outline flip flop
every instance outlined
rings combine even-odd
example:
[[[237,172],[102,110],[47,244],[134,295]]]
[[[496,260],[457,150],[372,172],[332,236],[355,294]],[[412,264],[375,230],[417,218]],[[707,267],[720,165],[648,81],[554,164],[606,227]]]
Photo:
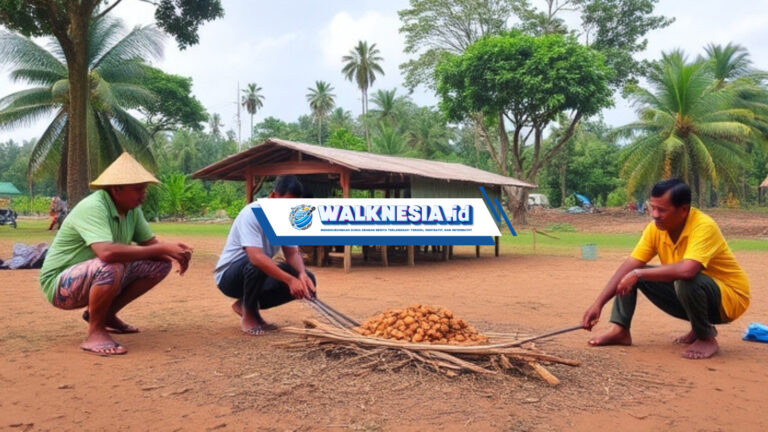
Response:
[[[133,326],[128,324],[123,324],[125,325],[121,327],[117,327],[107,326],[106,328],[108,332],[116,334],[126,334],[139,333],[139,329]],[[83,312],[82,317],[84,321],[89,322],[89,312],[87,309]]]
[[[87,353],[102,356],[123,355],[127,353],[127,351],[120,343],[114,342],[116,343],[107,343],[94,346],[90,347],[85,347],[81,346],[80,348]],[[111,350],[120,349],[120,348],[124,349],[122,351],[112,352],[108,352]]]
[[[247,330],[242,330],[247,334],[253,336],[259,336],[263,335],[267,332],[266,331],[261,325],[257,325],[257,326],[251,328]]]

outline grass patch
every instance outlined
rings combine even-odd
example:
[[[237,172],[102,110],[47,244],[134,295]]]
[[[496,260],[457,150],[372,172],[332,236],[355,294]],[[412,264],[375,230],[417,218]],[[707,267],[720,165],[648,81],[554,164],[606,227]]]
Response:
[[[641,234],[597,233],[558,231],[557,232],[546,232],[559,239],[555,239],[536,234],[536,245],[537,253],[551,253],[557,255],[569,255],[580,254],[581,245],[596,244],[599,250],[624,250],[628,253],[632,250]],[[151,222],[150,229],[161,238],[165,236],[180,237],[217,237],[223,239],[228,235],[231,223]],[[9,226],[0,226],[0,240],[10,240],[33,244],[41,242],[51,243],[55,235],[55,231],[48,231],[49,219],[21,219],[16,230]],[[504,250],[516,253],[532,253],[533,238],[530,230],[524,229],[515,237],[506,232],[502,236],[501,245]],[[768,240],[748,238],[727,238],[730,247],[736,252],[743,251],[768,252]]]
[[[536,246],[537,252],[561,254],[579,254],[581,246],[588,244],[595,244],[599,249],[614,250],[626,250],[628,254],[633,249],[640,237],[640,233],[636,234],[606,233],[560,232],[547,233],[559,238],[557,239],[549,238],[541,234],[536,234]],[[533,239],[531,230],[523,230],[515,237],[506,232],[502,237],[501,244],[504,248],[515,252],[524,253],[532,251]],[[757,251],[768,252],[768,241],[748,238],[727,238],[729,245],[733,251]]]

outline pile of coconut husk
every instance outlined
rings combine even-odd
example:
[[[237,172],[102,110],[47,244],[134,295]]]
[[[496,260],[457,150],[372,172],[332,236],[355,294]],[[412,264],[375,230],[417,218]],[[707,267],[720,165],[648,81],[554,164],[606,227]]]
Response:
[[[449,310],[425,305],[416,305],[407,309],[386,311],[371,318],[362,325],[317,299],[307,301],[328,323],[312,320],[304,320],[305,328],[282,328],[283,331],[306,336],[312,346],[331,357],[345,357],[349,363],[358,363],[364,370],[398,370],[405,367],[418,367],[453,376],[463,372],[486,374],[508,373],[529,375],[539,377],[551,385],[558,385],[560,380],[547,369],[546,365],[557,364],[580,366],[578,361],[547,354],[536,347],[533,342],[551,334],[524,337],[520,335],[488,332],[481,334],[465,321],[458,318]]]

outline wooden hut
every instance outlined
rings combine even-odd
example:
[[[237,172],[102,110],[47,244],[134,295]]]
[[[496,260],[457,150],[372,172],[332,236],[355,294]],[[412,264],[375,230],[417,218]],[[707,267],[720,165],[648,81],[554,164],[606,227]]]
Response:
[[[246,181],[246,202],[252,202],[255,192],[266,178],[282,175],[299,175],[307,190],[316,198],[334,196],[334,189],[341,189],[341,197],[348,198],[352,189],[367,191],[371,197],[375,191],[383,191],[386,197],[401,198],[479,198],[478,186],[483,186],[491,198],[501,198],[501,188],[506,186],[532,188],[537,186],[519,180],[456,163],[384,155],[326,147],[271,138],[261,144],[226,158],[194,173],[193,178],[208,180]],[[347,271],[351,268],[351,249],[348,245],[344,250],[344,266]],[[412,246],[408,248],[408,264],[414,264],[414,250]],[[387,263],[386,248],[382,248],[382,262]],[[443,252],[447,258],[447,247]],[[498,243],[496,249],[498,255]]]

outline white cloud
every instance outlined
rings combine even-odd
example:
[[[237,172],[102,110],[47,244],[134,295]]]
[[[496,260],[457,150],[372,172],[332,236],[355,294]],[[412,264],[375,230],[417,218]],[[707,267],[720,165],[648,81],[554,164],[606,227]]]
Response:
[[[329,25],[320,31],[320,48],[323,54],[323,59],[325,66],[341,69],[341,57],[346,56],[361,39],[371,44],[375,43],[385,61],[385,71],[387,75],[397,73],[397,66],[406,59],[403,53],[404,43],[404,38],[398,31],[400,23],[396,15],[384,15],[376,11],[369,11],[362,14],[359,18],[355,19],[346,10],[336,14],[332,19]]]

